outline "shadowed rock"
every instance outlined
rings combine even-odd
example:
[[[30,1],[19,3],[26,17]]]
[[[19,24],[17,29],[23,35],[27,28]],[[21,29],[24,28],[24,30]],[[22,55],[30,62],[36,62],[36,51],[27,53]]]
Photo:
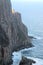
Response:
[[[15,14],[12,14],[13,19],[12,22],[12,32],[13,30],[12,34],[13,38],[12,36],[13,40],[12,43],[13,41],[13,50],[17,51],[25,48],[28,48],[33,46],[31,42],[32,40],[33,39],[28,36],[28,29],[27,28],[22,22],[21,14],[17,12],[13,13]],[[15,41],[15,45],[14,43]],[[14,34],[15,34],[15,35],[14,36]]]
[[[9,40],[5,32],[2,28],[0,24],[0,45],[3,47],[5,47],[9,45]]]
[[[29,38],[28,33],[28,29],[27,28],[22,22],[21,14],[17,12],[12,13],[11,9],[12,11],[10,0],[0,0],[0,61],[2,59],[1,56],[1,54],[2,56],[1,51],[2,46],[4,51],[3,62],[6,64],[11,62],[12,54],[13,51],[17,51],[22,49],[32,47],[31,39]]]
[[[35,61],[31,59],[27,59],[27,58],[23,56],[21,61],[20,61],[19,65],[32,65],[33,63],[37,63]]]

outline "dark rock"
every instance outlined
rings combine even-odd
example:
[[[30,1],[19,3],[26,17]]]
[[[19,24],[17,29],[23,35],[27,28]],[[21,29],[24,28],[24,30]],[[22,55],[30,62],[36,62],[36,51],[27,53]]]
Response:
[[[33,39],[28,36],[28,30],[26,26],[22,23],[21,14],[17,12],[15,12],[12,16],[13,18],[12,23],[13,27],[12,25],[13,30],[12,28],[13,32],[12,31],[13,35],[12,33],[13,38],[12,36],[13,40],[12,42],[14,42],[12,43],[13,45],[13,50],[17,51],[22,49],[32,47],[33,46],[31,42],[32,40]],[[14,34],[15,32],[15,36]],[[13,43],[15,42],[15,44]]]
[[[21,14],[17,12],[16,12],[13,14],[11,10],[12,10],[10,0],[0,0],[0,61],[2,59],[5,64],[10,62],[10,61],[12,57],[12,53],[13,51],[17,51],[22,49],[32,47],[31,40],[28,36],[28,29],[27,28],[22,22]],[[1,48],[3,48],[4,52],[4,57],[2,57]]]
[[[0,45],[3,47],[5,47],[9,45],[9,39],[6,34],[6,33],[2,28],[0,24]]]
[[[37,63],[35,61],[31,59],[27,59],[27,58],[23,56],[21,61],[20,61],[19,65],[32,65],[33,63]]]

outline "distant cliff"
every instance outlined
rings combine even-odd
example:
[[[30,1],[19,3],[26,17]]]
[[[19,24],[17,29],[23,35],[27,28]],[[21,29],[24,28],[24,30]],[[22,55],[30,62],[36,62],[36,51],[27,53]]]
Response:
[[[4,56],[3,58],[5,63],[8,63],[11,62],[11,56],[13,51],[17,51],[24,48],[32,47],[32,43],[31,43],[31,40],[30,37],[28,36],[28,30],[27,27],[22,22],[21,14],[17,12],[12,13],[11,3],[10,3],[10,0],[0,0],[0,25],[1,25],[1,28],[0,29],[2,28],[2,30],[0,30],[1,32],[0,33],[1,35],[3,35],[3,36],[1,36],[0,40],[4,41],[3,40],[6,41],[6,40],[8,41],[8,45],[7,45],[7,42],[5,42],[5,43],[3,42],[3,46],[0,41],[0,61],[2,57],[1,57],[1,48],[3,48],[4,49]],[[2,30],[5,30],[3,31],[4,32],[4,34],[3,33],[1,33],[2,32]],[[5,36],[5,38],[3,36]],[[4,35],[4,34],[6,34]],[[5,45],[5,46],[4,46]]]

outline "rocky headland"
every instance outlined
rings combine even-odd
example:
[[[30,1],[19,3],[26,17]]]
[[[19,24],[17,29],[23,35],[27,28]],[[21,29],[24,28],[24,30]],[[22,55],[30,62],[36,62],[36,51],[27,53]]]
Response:
[[[31,65],[37,63],[35,61],[31,59],[27,59],[26,57],[22,56],[22,58],[19,64],[20,65]]]
[[[10,0],[0,0],[0,61],[3,61],[1,62],[5,64],[5,65],[9,64],[12,60],[12,53],[15,51],[22,50],[20,49],[28,48],[33,46],[31,42],[32,37],[31,39],[29,35],[28,37],[28,29],[27,28],[22,22],[21,14],[18,12],[12,12],[12,9]]]

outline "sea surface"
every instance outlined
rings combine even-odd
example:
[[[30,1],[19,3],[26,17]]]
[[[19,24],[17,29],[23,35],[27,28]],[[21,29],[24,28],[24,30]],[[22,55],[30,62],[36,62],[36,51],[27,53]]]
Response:
[[[36,38],[37,39],[33,39],[32,41],[32,45],[33,43],[34,47],[26,49],[20,50],[22,51],[14,52],[13,55],[14,55],[12,59],[13,59],[14,63],[13,61],[13,65],[16,64],[14,65],[19,65],[19,63],[23,54],[25,56],[28,58],[30,58],[36,61],[36,64],[33,65],[43,65],[43,2],[27,2],[29,3],[25,2],[26,3],[22,2],[15,2],[15,5],[13,0],[12,2],[12,6],[14,9],[22,14],[23,23],[27,26],[29,33],[28,31],[29,35],[30,35]]]
[[[36,63],[32,65],[43,65],[43,37],[39,37],[37,36],[35,37],[37,38],[32,40],[32,44],[35,46],[31,48],[27,48],[26,50],[26,48],[17,52],[14,52],[13,55],[14,55],[13,58],[13,65],[16,64],[14,65],[19,65],[19,63],[22,57],[22,55],[27,57],[28,58],[32,59],[36,61]]]

